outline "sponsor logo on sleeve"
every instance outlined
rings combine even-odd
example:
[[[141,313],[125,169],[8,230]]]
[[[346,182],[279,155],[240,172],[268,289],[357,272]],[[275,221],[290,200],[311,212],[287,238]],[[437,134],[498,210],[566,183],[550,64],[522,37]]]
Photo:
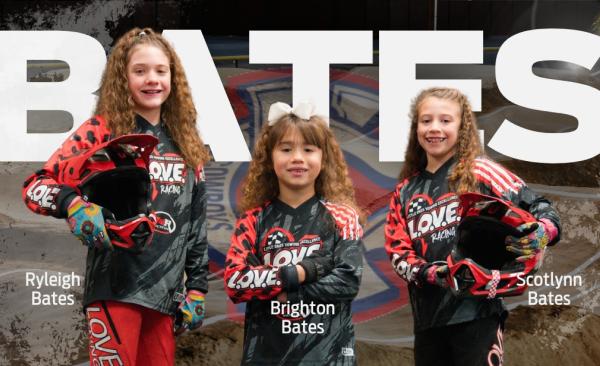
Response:
[[[175,231],[176,227],[176,222],[172,216],[168,212],[160,211],[155,211],[156,219],[156,226],[155,231],[162,234],[171,234]]]
[[[49,209],[56,210],[56,205],[55,201],[58,194],[60,190],[57,185],[48,185],[44,184],[40,181],[36,181],[28,190],[26,194],[30,200],[38,205],[43,208]]]

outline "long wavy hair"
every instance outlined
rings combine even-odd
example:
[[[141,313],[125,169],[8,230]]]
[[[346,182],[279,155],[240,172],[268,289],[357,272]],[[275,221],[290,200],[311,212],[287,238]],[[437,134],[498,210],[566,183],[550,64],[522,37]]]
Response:
[[[139,46],[154,46],[162,50],[169,60],[171,76],[171,92],[161,107],[161,118],[168,133],[172,138],[187,165],[191,167],[197,167],[210,159],[209,154],[196,128],[196,119],[197,115],[183,67],[175,51],[166,39],[149,28],[134,28],[129,31],[118,40],[111,53],[101,79],[100,91],[95,113],[105,118],[109,129],[115,137],[131,133],[136,130],[134,103],[128,86],[127,67],[132,51]]]
[[[306,120],[291,114],[284,116],[271,126],[265,123],[255,144],[253,158],[250,165],[246,179],[242,186],[242,197],[240,205],[240,210],[245,211],[261,205],[278,197],[279,189],[278,179],[275,173],[272,158],[273,150],[286,134],[290,130],[294,129],[301,135],[305,143],[316,146],[322,150],[322,169],[315,182],[315,193],[325,200],[350,206],[359,214],[362,223],[364,223],[364,216],[356,204],[353,185],[349,177],[348,170],[342,151],[333,134],[323,119],[317,115]]]
[[[461,112],[461,118],[455,154],[455,165],[448,177],[449,188],[458,193],[479,191],[475,175],[472,170],[473,163],[476,157],[483,155],[483,150],[481,145],[475,116],[467,97],[457,89],[435,87],[421,91],[413,101],[411,105],[410,116],[411,122],[408,146],[406,150],[404,163],[399,176],[400,182],[424,169],[427,164],[427,155],[418,141],[417,134],[417,128],[419,117],[419,109],[426,98],[432,97],[454,101],[459,105]]]

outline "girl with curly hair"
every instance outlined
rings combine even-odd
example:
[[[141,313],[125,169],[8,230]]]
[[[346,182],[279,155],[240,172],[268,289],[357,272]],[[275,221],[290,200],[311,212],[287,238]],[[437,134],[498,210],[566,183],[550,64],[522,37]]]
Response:
[[[242,191],[243,195],[241,207],[244,212],[237,222],[226,259],[225,276],[225,289],[234,303],[246,302],[244,349],[242,365],[273,365],[304,364],[355,365],[354,336],[350,304],[358,292],[362,271],[362,231],[360,214],[355,202],[353,189],[342,152],[326,120],[314,114],[312,104],[302,103],[293,108],[283,103],[276,103],[269,109],[269,117],[256,142],[254,154]]]
[[[516,261],[523,261],[542,254],[545,246],[555,244],[560,238],[560,220],[549,201],[531,191],[523,181],[511,172],[483,155],[475,117],[468,99],[459,90],[448,88],[431,88],[421,92],[413,101],[411,109],[411,124],[404,165],[399,177],[400,181],[393,194],[384,230],[386,250],[396,273],[408,283],[414,321],[415,342],[414,347],[416,365],[502,365],[502,336],[506,311],[501,300],[493,297],[455,297],[449,287],[448,265],[444,262],[452,250],[456,237],[456,230],[461,219],[457,216],[460,194],[474,192],[501,199],[532,214],[538,222],[526,224],[517,228],[523,236],[502,238],[502,246],[519,256]],[[476,243],[483,246],[491,243]]]
[[[151,365],[173,365],[175,349],[174,333],[178,334],[201,325],[204,314],[204,295],[207,290],[208,259],[206,233],[206,200],[203,165],[210,158],[196,129],[196,111],[182,65],[172,46],[159,34],[150,29],[135,28],[123,35],[114,46],[102,77],[99,96],[94,117],[82,124],[51,157],[43,168],[27,179],[22,194],[28,207],[37,213],[67,219],[72,232],[88,247],[85,288],[83,303],[88,319],[90,348],[90,364]],[[62,183],[61,177],[74,172],[61,171],[71,159],[76,159],[114,139],[127,134],[147,134],[155,136],[158,143],[148,158],[150,180],[149,197],[155,229],[151,241],[140,255],[117,247],[114,235],[106,229],[107,211],[95,203],[89,202],[79,189]],[[34,193],[39,187],[47,187],[52,193],[47,200],[39,200]],[[103,192],[108,198],[118,192]],[[127,190],[126,185],[115,190]]]

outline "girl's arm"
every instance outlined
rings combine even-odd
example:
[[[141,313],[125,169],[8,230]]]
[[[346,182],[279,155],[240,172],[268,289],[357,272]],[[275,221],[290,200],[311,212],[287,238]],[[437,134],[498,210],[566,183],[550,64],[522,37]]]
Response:
[[[408,182],[406,180],[398,185],[392,196],[384,230],[385,240],[385,249],[390,258],[394,271],[403,279],[409,283],[420,283],[420,275],[430,264],[423,258],[419,256],[413,247],[413,243],[406,229],[406,223],[402,213],[403,209],[400,197],[401,188]]]
[[[203,171],[201,167],[195,170],[195,179],[196,183],[194,187],[193,196],[191,206],[191,224],[190,233],[188,237],[188,246],[186,258],[185,269],[187,277],[185,285],[187,290],[196,290],[205,293],[208,291],[208,251],[206,210],[207,206],[206,187]]]
[[[549,246],[556,244],[560,240],[561,232],[561,227],[559,215],[553,207],[551,202],[543,196],[537,194],[530,189],[523,180],[499,164],[487,159],[477,158],[474,164],[474,172],[480,184],[480,189],[482,193],[496,196],[510,201],[517,206],[530,212],[537,220],[542,222],[548,229],[548,233],[550,237]]]
[[[347,235],[345,239],[343,233],[344,228],[340,228],[340,232],[336,232],[333,254],[334,267],[330,273],[315,282],[301,285],[296,293],[288,293],[287,297],[289,301],[296,302],[300,300],[327,303],[335,303],[351,301],[355,298],[358,293],[362,275],[363,265],[363,245],[361,236],[356,236],[350,239]],[[347,226],[346,231],[350,230]]]
[[[535,193],[528,187],[524,185],[519,192],[514,202],[520,207],[528,211],[539,221],[543,223],[549,238],[548,246],[554,246],[560,239],[562,230],[559,216],[549,200],[542,196]]]
[[[234,303],[246,302],[254,299],[263,300],[268,300],[274,298],[281,292],[284,285],[280,277],[278,269],[267,265],[262,264],[256,255],[256,243],[257,237],[256,228],[257,217],[263,209],[261,208],[245,212],[237,221],[234,231],[232,235],[231,244],[226,257],[224,278],[225,282],[225,289],[228,295]]]
[[[69,204],[76,196],[75,190],[70,187],[62,185],[57,182],[60,173],[61,161],[67,159],[83,150],[107,141],[110,137],[110,132],[106,129],[104,121],[100,118],[92,118],[81,125],[54,153],[42,168],[27,178],[22,189],[22,196],[28,208],[38,214],[53,216],[59,218],[65,218],[67,215],[67,208]]]
[[[298,290],[287,294],[290,301],[297,302],[298,300],[331,303],[352,301],[358,293],[362,275],[363,265],[363,245],[362,241],[363,231],[357,212],[352,207],[325,201],[321,201],[329,214],[334,231],[334,239],[333,252],[329,254],[333,263],[333,268],[324,276],[314,282],[301,285]]]

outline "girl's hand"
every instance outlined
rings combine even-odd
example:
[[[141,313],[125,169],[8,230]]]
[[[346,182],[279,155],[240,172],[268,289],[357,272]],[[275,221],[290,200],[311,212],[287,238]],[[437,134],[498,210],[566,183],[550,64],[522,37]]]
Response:
[[[543,221],[532,223],[528,223],[518,226],[517,230],[521,232],[522,236],[518,237],[514,236],[507,236],[506,241],[506,250],[518,255],[517,261],[524,261],[534,257],[547,246],[550,241],[549,232],[547,226],[548,224]]]
[[[290,292],[295,292],[301,284],[307,284],[318,281],[321,278],[330,273],[334,266],[332,257],[322,250],[316,250],[296,265],[292,265],[284,266],[279,269],[279,275],[282,281],[284,290]]]
[[[69,205],[67,211],[68,215],[67,220],[72,233],[86,245],[90,248],[95,248],[112,251],[113,247],[106,229],[105,224],[104,217],[102,213],[103,207],[84,200],[78,195]]]
[[[287,302],[287,292],[282,292],[277,295],[277,301],[281,302],[279,303],[283,303]]]
[[[423,276],[426,282],[432,285],[438,286],[443,288],[450,287],[447,279],[449,272],[449,267],[446,265],[439,265],[433,264],[424,271]]]
[[[296,269],[298,274],[298,282],[301,284],[305,282],[306,280],[306,273],[304,269],[300,264],[296,265]]]
[[[189,290],[184,301],[180,305],[177,311],[175,325],[175,334],[179,335],[189,330],[195,329],[201,326],[205,316],[205,296],[202,292],[195,290]]]
[[[313,252],[308,256],[303,259],[298,265],[303,268],[303,272],[305,272],[305,279],[303,282],[308,284],[317,281],[321,278],[329,274],[334,268],[334,264],[332,256],[324,250],[320,249]]]

